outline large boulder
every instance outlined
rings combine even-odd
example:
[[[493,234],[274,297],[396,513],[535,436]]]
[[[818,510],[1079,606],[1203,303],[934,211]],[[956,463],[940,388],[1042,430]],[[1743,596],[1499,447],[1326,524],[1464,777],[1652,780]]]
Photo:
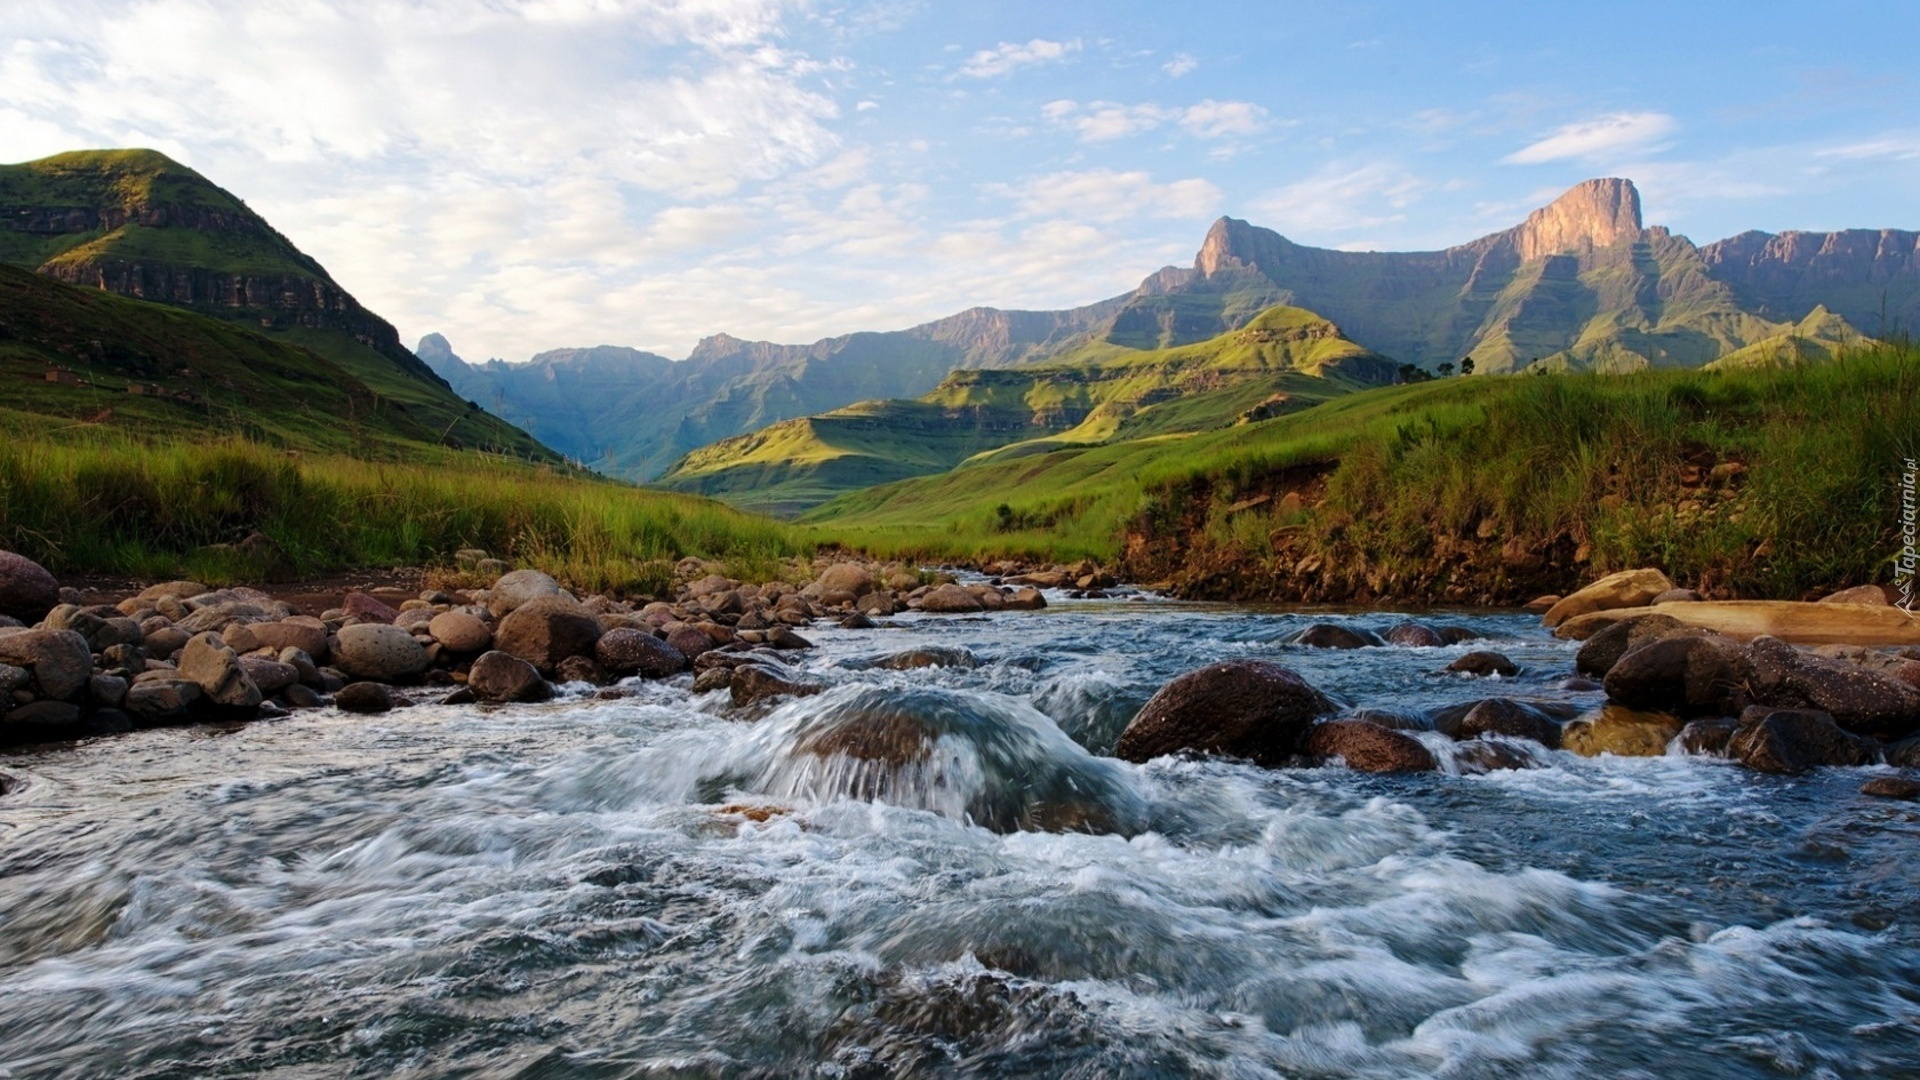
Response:
[[[1673,582],[1660,570],[1649,568],[1623,571],[1610,574],[1562,599],[1545,613],[1542,624],[1551,629],[1576,616],[1598,611],[1647,606],[1656,597],[1674,588]]]
[[[334,665],[347,674],[360,679],[387,682],[408,679],[424,671],[429,663],[429,653],[406,630],[386,624],[367,623],[343,627],[338,633],[333,657]]]
[[[60,590],[57,580],[39,563],[13,552],[0,550],[0,614],[16,618],[26,623],[37,622],[60,602]]]
[[[947,583],[934,588],[919,599],[920,610],[929,613],[973,613],[985,610],[985,606],[979,597],[959,584]]]
[[[683,670],[688,666],[688,658],[668,643],[645,631],[623,627],[605,631],[595,644],[594,656],[606,671],[619,675],[637,675],[647,678],[663,678]]]
[[[484,653],[474,661],[469,671],[467,685],[477,699],[484,702],[536,702],[548,700],[553,696],[553,690],[531,663],[505,652],[496,650]]]
[[[1527,739],[1551,748],[1560,747],[1562,733],[1560,722],[1540,708],[1532,704],[1505,698],[1491,698],[1476,703],[1461,716],[1456,725],[1437,722],[1435,726],[1458,740],[1470,740],[1490,735]]]
[[[1797,645],[1920,646],[1920,621],[1897,607],[1885,605],[1779,601],[1709,601],[1648,608],[1627,608],[1592,612],[1571,618],[1554,629],[1555,637],[1585,641],[1612,622],[1658,612],[1688,625],[1704,628],[1743,641],[1766,635]]]
[[[817,584],[823,594],[838,592],[850,594],[856,599],[874,591],[875,584],[872,574],[865,566],[851,562],[841,562],[829,567],[818,577]]]
[[[1681,716],[1734,714],[1747,704],[1747,688],[1752,676],[1752,662],[1745,648],[1727,638],[1709,635],[1658,638],[1624,654],[1609,670],[1603,682],[1609,698],[1634,709],[1673,713]]]
[[[1771,637],[1756,638],[1748,648],[1752,666],[1751,693],[1755,703],[1782,708],[1807,708],[1830,714],[1841,727],[1852,732],[1896,740],[1920,731],[1920,690],[1889,675],[1855,664],[1810,654]]]
[[[1381,644],[1380,640],[1369,633],[1330,623],[1316,623],[1305,628],[1294,636],[1292,643],[1309,647],[1335,649],[1357,649]]]
[[[676,651],[691,660],[718,647],[718,643],[706,632],[690,624],[684,623],[674,623],[667,626],[665,642]]]
[[[121,706],[140,725],[153,725],[177,722],[188,718],[189,711],[201,696],[199,685],[166,672],[163,677],[152,679],[137,679],[129,689]]]
[[[31,670],[40,696],[49,699],[66,699],[86,687],[92,672],[92,658],[86,639],[72,630],[37,629],[0,631],[0,663]]]
[[[257,707],[263,699],[262,691],[242,667],[236,653],[215,634],[203,633],[190,638],[180,655],[177,675],[198,685],[205,699],[217,705],[229,708],[246,709]]]
[[[599,620],[570,598],[547,594],[525,601],[502,619],[494,635],[495,648],[528,661],[545,676],[555,675],[562,661],[575,656],[593,656],[595,645],[603,632]]]
[[[1687,627],[1678,620],[1663,614],[1649,614],[1613,623],[1587,639],[1576,654],[1575,667],[1578,672],[1596,678],[1603,678],[1619,659],[1633,649],[1657,639],[1672,636],[1702,636],[1706,631]]]
[[[1339,719],[1318,724],[1310,729],[1301,747],[1303,753],[1323,759],[1340,758],[1350,769],[1375,773],[1432,771],[1436,766],[1433,756],[1417,739],[1403,733],[1365,720]]]
[[[1414,621],[1403,621],[1390,628],[1384,635],[1386,643],[1407,647],[1441,647],[1446,643],[1439,632],[1425,624]]]
[[[560,586],[552,577],[542,572],[528,569],[510,572],[498,579],[489,591],[488,608],[495,618],[502,618],[526,603],[540,597],[556,597],[562,594]]]
[[[394,624],[399,616],[399,612],[394,608],[374,597],[362,592],[350,592],[344,598],[341,606],[348,616],[362,622]]]
[[[493,632],[482,619],[468,611],[448,611],[433,616],[427,623],[427,632],[451,653],[470,654],[485,651],[492,644]]]
[[[329,648],[327,626],[320,620],[305,616],[295,616],[277,622],[249,624],[248,629],[260,644],[278,651],[294,647],[315,660],[327,658]]]
[[[1254,660],[1235,660],[1207,666],[1176,677],[1149,700],[1121,734],[1115,753],[1122,759],[1138,762],[1182,752],[1240,757],[1268,767],[1280,766],[1296,752],[1314,720],[1335,712],[1337,705],[1291,670],[1276,664]]]
[[[762,664],[746,664],[732,669],[730,688],[732,703],[738,707],[781,696],[808,696],[821,693],[827,688],[822,684],[800,681],[790,678],[784,673]]]
[[[1655,757],[1664,755],[1669,744],[1683,729],[1682,721],[1670,714],[1638,711],[1615,705],[1607,705],[1595,716],[1570,721],[1562,727],[1561,744],[1564,749],[1589,757],[1607,754],[1618,756]]]
[[[1792,775],[1823,766],[1858,766],[1872,763],[1874,754],[1865,741],[1842,730],[1830,715],[1816,710],[1769,709],[1759,706],[1743,714],[1741,726],[1728,744],[1729,755],[1755,771]]]
[[[258,687],[261,694],[271,697],[301,681],[301,672],[295,665],[263,656],[253,655],[242,655],[237,658],[240,669]]]
[[[334,705],[342,711],[363,714],[375,714],[390,711],[397,703],[388,687],[378,682],[363,681],[348,684],[334,694]]]

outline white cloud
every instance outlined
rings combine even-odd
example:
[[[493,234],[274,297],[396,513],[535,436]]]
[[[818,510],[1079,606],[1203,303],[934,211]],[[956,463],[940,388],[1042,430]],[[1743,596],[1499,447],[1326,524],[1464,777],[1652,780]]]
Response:
[[[1062,61],[1081,48],[1079,40],[1059,42],[1036,38],[1024,44],[1003,42],[993,48],[978,51],[960,67],[959,74],[972,78],[983,79],[999,77],[1019,68]]]
[[[1679,127],[1674,117],[1658,112],[1610,114],[1565,125],[1546,137],[1501,159],[1507,164],[1538,164],[1561,160],[1602,161],[1621,154],[1643,153],[1656,149]]]
[[[1081,171],[1065,171],[1034,177],[1017,185],[988,185],[989,193],[1014,199],[1024,214],[1034,217],[1109,222],[1118,222],[1145,217],[1166,218],[1205,218],[1214,215],[1221,202],[1222,192],[1208,180],[1193,178],[1157,184],[1146,171],[1118,171],[1105,168]]]
[[[1172,78],[1180,78],[1197,69],[1200,65],[1199,59],[1190,54],[1183,52],[1176,53],[1174,57],[1162,66],[1162,70]]]
[[[1432,185],[1400,167],[1387,163],[1350,164],[1333,163],[1307,178],[1273,190],[1253,204],[1256,223],[1325,243],[1360,229],[1372,229],[1406,220],[1406,210]]]
[[[1083,105],[1068,98],[1047,103],[1040,111],[1049,122],[1074,129],[1082,142],[1095,143],[1121,139],[1152,131],[1172,122],[1194,137],[1212,140],[1256,134],[1269,127],[1268,110],[1251,102],[1205,100],[1188,107],[1164,107],[1153,103],[1125,104],[1108,101],[1093,101]]]
[[[1903,161],[1920,159],[1920,134],[1890,134],[1874,139],[1827,148],[1817,151],[1815,156],[1822,158],[1856,161],[1882,160],[1887,161]]]
[[[1259,105],[1243,101],[1216,101],[1209,99],[1187,108],[1180,116],[1180,125],[1199,138],[1216,139],[1239,135],[1253,135],[1265,130],[1268,120],[1267,110]]]

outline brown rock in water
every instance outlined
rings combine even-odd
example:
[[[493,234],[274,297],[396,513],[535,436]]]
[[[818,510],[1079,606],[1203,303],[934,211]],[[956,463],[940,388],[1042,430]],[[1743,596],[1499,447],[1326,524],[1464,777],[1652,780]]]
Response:
[[[1556,627],[1576,616],[1598,611],[1646,606],[1655,597],[1674,588],[1673,582],[1660,570],[1648,568],[1624,571],[1610,574],[1562,599],[1544,614],[1542,623],[1548,628]]]
[[[1741,724],[1729,743],[1729,755],[1751,769],[1778,774],[1798,774],[1820,766],[1857,766],[1871,763],[1874,756],[1864,741],[1843,731],[1828,713],[1808,710],[1754,708],[1743,714]]]
[[[204,698],[216,705],[232,708],[253,708],[263,701],[263,693],[241,666],[237,654],[216,635],[205,633],[192,637],[182,651],[178,669],[179,677],[190,680],[200,687]]]
[[[1554,604],[1558,603],[1562,598],[1559,594],[1548,594],[1537,597],[1523,605],[1522,610],[1530,614],[1543,614],[1552,608]]]
[[[972,613],[984,611],[984,604],[973,593],[960,585],[950,583],[935,587],[920,599],[920,611],[932,613]]]
[[[1470,740],[1485,735],[1496,735],[1528,739],[1551,748],[1559,748],[1561,741],[1561,724],[1542,710],[1526,703],[1504,698],[1494,698],[1479,702],[1462,717],[1454,737],[1460,740]]]
[[[1654,640],[1671,636],[1701,636],[1707,632],[1688,627],[1667,615],[1650,614],[1615,622],[1586,640],[1576,655],[1575,668],[1579,673],[1602,679],[1626,653]]]
[[[1004,606],[1009,610],[1036,610],[1045,608],[1047,603],[1040,589],[1028,586],[1018,588],[1012,595],[1005,597]]]
[[[611,681],[607,673],[592,656],[572,656],[561,661],[556,670],[556,679],[562,683],[583,682],[595,685],[602,685]]]
[[[1633,708],[1682,715],[1725,715],[1739,711],[1747,703],[1746,688],[1752,677],[1752,662],[1745,649],[1730,640],[1715,636],[1659,638],[1626,653],[1608,672],[1603,683],[1610,699]]]
[[[845,593],[855,600],[873,591],[875,584],[872,574],[865,566],[850,562],[842,562],[829,567],[816,579],[822,593]]]
[[[1236,660],[1207,666],[1181,675],[1162,688],[1137,714],[1119,738],[1115,754],[1125,760],[1138,762],[1182,752],[1239,757],[1270,767],[1282,765],[1295,753],[1314,720],[1337,711],[1333,702],[1289,669],[1264,661]]]
[[[28,624],[39,621],[60,602],[60,588],[55,578],[37,562],[11,551],[0,551],[0,615],[10,616]]]
[[[607,671],[622,675],[637,675],[651,679],[665,678],[688,667],[688,658],[668,643],[644,631],[628,628],[616,628],[603,634],[595,645],[595,657]]]
[[[1482,650],[1470,652],[1458,658],[1448,665],[1447,671],[1481,677],[1493,676],[1512,677],[1519,673],[1519,669],[1509,658],[1497,652]]]
[[[1563,726],[1561,740],[1562,748],[1587,757],[1609,754],[1625,757],[1656,757],[1665,755],[1668,744],[1683,731],[1683,723],[1677,718],[1664,713],[1638,711],[1610,704],[1593,717],[1573,720]]]
[[[908,670],[924,668],[953,668],[970,669],[979,667],[978,658],[972,651],[960,646],[929,646],[904,651],[884,658],[874,663],[873,667],[892,670]]]
[[[566,597],[549,595],[534,598],[522,603],[502,619],[494,635],[495,648],[528,661],[544,675],[552,675],[567,657],[593,655],[595,646],[603,632],[599,621],[576,602]]]
[[[0,663],[31,671],[40,697],[57,700],[69,698],[86,687],[92,672],[92,657],[86,639],[76,631],[51,629],[0,630]]]
[[[333,658],[335,666],[347,674],[362,679],[390,682],[415,677],[428,666],[429,657],[425,649],[405,630],[385,624],[368,623],[343,627],[339,632]]]
[[[1456,744],[1453,750],[1456,766],[1462,774],[1473,775],[1496,771],[1504,771],[1534,768],[1538,763],[1515,744],[1497,740],[1475,739]]]
[[[1920,782],[1906,777],[1884,776],[1873,778],[1864,783],[1860,790],[1862,794],[1877,797],[1906,800],[1920,799]]]
[[[701,672],[695,679],[691,691],[696,694],[704,694],[715,690],[728,689],[731,685],[733,677],[733,669],[729,667],[713,667]]]
[[[467,611],[448,611],[433,616],[426,625],[429,635],[452,653],[471,654],[485,651],[492,645],[493,632],[481,618]]]
[[[1844,730],[1896,740],[1920,731],[1920,690],[1889,676],[1858,665],[1809,654],[1770,637],[1756,638],[1747,650],[1752,662],[1751,695],[1756,703],[1785,708],[1809,708],[1828,713]]]
[[[531,663],[507,653],[495,650],[484,653],[475,660],[469,669],[467,686],[477,700],[495,703],[531,703],[549,700],[554,692]]]
[[[363,714],[373,714],[389,712],[395,705],[395,700],[390,690],[385,685],[375,682],[364,681],[347,684],[334,694],[334,705],[344,712]]]
[[[690,625],[682,623],[671,627],[667,632],[666,643],[686,657],[693,659],[716,648],[718,644],[706,633]]]
[[[1738,721],[1730,718],[1707,718],[1688,722],[1681,730],[1679,737],[1682,748],[1689,754],[1700,755],[1727,756],[1729,743],[1739,727]]]
[[[827,688],[820,684],[795,681],[770,668],[750,663],[733,669],[730,684],[733,705],[738,707],[780,696],[809,696],[823,692]]]
[[[1319,723],[1310,729],[1301,747],[1303,753],[1317,757],[1343,759],[1349,769],[1374,773],[1431,771],[1437,767],[1431,753],[1416,738],[1365,720],[1341,719]]]
[[[292,665],[259,655],[240,655],[237,660],[241,670],[258,688],[262,695],[270,697],[300,682],[300,671]]]
[[[1385,633],[1384,638],[1387,643],[1404,647],[1442,647],[1446,642],[1438,631],[1422,623],[1411,621],[1406,621],[1395,625]]]
[[[1317,623],[1304,628],[1293,640],[1293,644],[1317,648],[1340,649],[1356,649],[1376,645],[1380,643],[1369,634],[1330,623]]]
[[[129,689],[122,706],[139,724],[153,725],[175,722],[186,719],[188,711],[201,696],[198,685],[184,679],[164,678],[145,681],[137,680]]]
[[[524,604],[537,598],[561,596],[562,591],[558,583],[551,576],[536,570],[527,569],[510,572],[500,577],[488,591],[488,609],[496,619],[502,618]]]

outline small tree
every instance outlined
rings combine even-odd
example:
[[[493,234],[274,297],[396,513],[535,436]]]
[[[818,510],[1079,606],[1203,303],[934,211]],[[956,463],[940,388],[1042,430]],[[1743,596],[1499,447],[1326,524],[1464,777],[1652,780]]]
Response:
[[[1473,374],[1475,367],[1475,362],[1470,356],[1462,359],[1459,370],[1462,376],[1468,376]]]
[[[1451,376],[1454,370],[1454,365],[1450,362],[1444,362],[1437,366],[1438,374],[1443,378]]]

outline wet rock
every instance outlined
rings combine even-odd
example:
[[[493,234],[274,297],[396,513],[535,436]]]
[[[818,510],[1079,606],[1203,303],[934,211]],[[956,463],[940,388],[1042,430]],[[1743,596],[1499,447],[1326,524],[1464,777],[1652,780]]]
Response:
[[[333,663],[347,675],[362,679],[390,682],[414,677],[426,669],[429,663],[428,652],[406,630],[384,624],[370,623],[343,627],[337,636]]]
[[[258,655],[243,655],[238,657],[239,668],[258,687],[261,694],[268,696],[275,695],[300,682],[301,672],[293,665]]]
[[[831,566],[821,573],[817,581],[822,593],[847,593],[855,600],[873,591],[875,584],[872,574],[865,566],[851,562],[842,562]]]
[[[124,701],[130,685],[129,680],[118,676],[105,674],[96,674],[90,677],[87,695],[97,706],[117,709]]]
[[[319,692],[305,685],[296,684],[285,688],[281,693],[280,700],[285,706],[292,709],[312,709],[324,706],[326,700]]]
[[[1449,625],[1436,628],[1444,644],[1452,645],[1483,638],[1483,634],[1468,627]]]
[[[734,706],[739,707],[780,696],[809,696],[823,692],[826,688],[820,684],[789,679],[785,674],[756,663],[733,668],[729,686]]]
[[[40,700],[14,708],[0,717],[0,736],[9,741],[38,741],[71,738],[77,735],[82,714],[79,706],[64,701]]]
[[[691,691],[696,694],[703,694],[718,690],[729,689],[733,679],[733,671],[732,667],[716,666],[703,671],[695,678]]]
[[[1660,638],[1625,653],[1606,675],[1603,683],[1610,699],[1636,709],[1673,713],[1681,716],[1731,714],[1744,707],[1747,683],[1752,679],[1752,662],[1746,651],[1733,641],[1713,635]]]
[[[606,671],[590,656],[573,656],[561,661],[556,670],[556,678],[562,683],[583,682],[595,685],[601,685],[611,681]]]
[[[1858,665],[1809,654],[1776,639],[1761,636],[1748,646],[1752,669],[1751,696],[1756,703],[1786,708],[1809,708],[1830,714],[1847,731],[1896,740],[1920,731],[1920,690],[1896,679]]]
[[[394,624],[400,615],[397,610],[375,598],[364,593],[354,592],[345,595],[341,606],[348,616],[362,622]]]
[[[1873,754],[1864,741],[1842,730],[1828,713],[1808,710],[1754,708],[1743,714],[1741,724],[1728,745],[1729,754],[1751,770],[1780,774],[1799,774],[1820,766],[1857,766],[1872,763]]]
[[[1730,718],[1705,718],[1687,722],[1678,736],[1682,748],[1690,755],[1727,756],[1729,743],[1740,725],[1737,720]]]
[[[53,576],[38,563],[22,555],[8,551],[0,551],[0,614],[19,619],[24,623],[36,623],[60,602],[60,588]]]
[[[1920,768],[1920,737],[1914,737],[1887,744],[1883,747],[1883,758],[1889,764],[1909,768]]]
[[[1005,598],[1004,605],[1009,610],[1038,610],[1047,607],[1046,599],[1040,589],[1029,586],[1018,588],[1015,592]]]
[[[1352,770],[1377,773],[1432,771],[1436,766],[1431,753],[1416,739],[1401,732],[1359,719],[1339,719],[1318,724],[1310,729],[1301,747],[1303,753],[1320,758],[1340,758]]]
[[[1406,620],[1391,627],[1384,636],[1387,643],[1405,647],[1441,647],[1446,643],[1437,630],[1422,623]]]
[[[1582,677],[1570,677],[1557,684],[1556,688],[1564,692],[1577,693],[1600,691],[1604,689],[1603,684],[1593,679]]]
[[[558,583],[550,576],[540,571],[527,569],[506,573],[496,581],[488,592],[488,609],[496,619],[503,618],[525,604],[537,598],[561,596],[562,591]]]
[[[856,612],[840,620],[838,624],[841,629],[852,630],[863,630],[875,628],[877,624],[867,614]]]
[[[1301,630],[1292,640],[1293,644],[1316,648],[1339,649],[1356,649],[1381,644],[1380,640],[1368,633],[1329,623],[1315,623]]]
[[[178,722],[187,718],[189,709],[201,698],[200,686],[189,681],[175,678],[162,678],[153,680],[137,679],[129,689],[121,707],[137,722],[151,725]]]
[[[814,648],[813,643],[785,626],[777,626],[766,632],[766,644],[775,650],[792,651]]]
[[[1483,738],[1455,744],[1452,750],[1456,768],[1464,775],[1476,775],[1496,771],[1508,771],[1538,767],[1539,763],[1525,752],[1520,746],[1501,738]]]
[[[1674,588],[1673,582],[1663,573],[1656,569],[1646,568],[1610,574],[1564,598],[1545,613],[1542,622],[1551,629],[1574,617],[1598,611],[1646,606],[1653,598]]]
[[[495,650],[484,653],[475,660],[469,669],[467,686],[479,701],[496,703],[515,702],[529,703],[550,700],[554,692],[531,663],[503,651]]]
[[[1482,650],[1467,653],[1451,662],[1446,670],[1450,672],[1467,674],[1476,677],[1498,676],[1511,678],[1519,673],[1518,667],[1506,656],[1497,652]]]
[[[691,660],[716,648],[718,644],[706,633],[688,624],[677,624],[669,628],[665,640],[668,645]]]
[[[1456,732],[1447,732],[1459,740],[1469,740],[1488,735],[1495,735],[1527,739],[1551,748],[1558,748],[1561,743],[1561,724],[1535,705],[1504,698],[1493,698],[1477,703],[1462,716]]]
[[[83,716],[79,725],[81,733],[85,736],[94,736],[123,734],[132,730],[134,726],[129,715],[118,708],[100,708]]]
[[[1377,708],[1359,708],[1342,714],[1338,719],[1362,721],[1397,731],[1422,731],[1433,730],[1432,719],[1422,714],[1413,713]]]
[[[630,628],[617,628],[606,632],[595,642],[595,658],[608,671],[620,675],[636,675],[652,679],[664,678],[685,669],[689,665],[686,656],[669,644],[644,631]]]
[[[1573,720],[1562,726],[1561,747],[1583,756],[1591,757],[1607,754],[1624,757],[1655,757],[1664,755],[1669,743],[1683,731],[1683,722],[1669,714],[1637,711],[1609,704],[1593,717]]]
[[[261,645],[278,651],[294,647],[316,660],[328,657],[328,637],[326,624],[317,619],[301,616],[275,622],[251,624],[247,627]]]
[[[570,656],[593,656],[595,646],[602,633],[599,621],[570,599],[557,596],[543,596],[528,600],[502,619],[495,634],[495,648],[530,662],[544,675],[557,671],[559,664]]]
[[[873,667],[891,670],[909,670],[925,668],[950,668],[971,669],[979,667],[979,660],[971,650],[960,646],[929,646],[908,650],[888,656],[874,663]]]
[[[478,698],[469,686],[460,685],[441,700],[442,705],[464,705],[477,703]]]
[[[932,613],[975,613],[985,610],[981,600],[970,591],[960,585],[949,583],[934,588],[921,597],[919,606],[921,611]]]
[[[1920,781],[1905,777],[1893,776],[1874,777],[1865,782],[1859,790],[1864,795],[1893,799],[1908,800],[1920,799]]]
[[[92,656],[85,638],[76,632],[68,630],[39,629],[0,631],[0,663],[31,670],[40,697],[57,700],[69,698],[84,688],[92,672]]]
[[[362,681],[348,684],[333,695],[334,705],[342,711],[359,714],[375,714],[388,712],[395,707],[395,699],[389,688],[381,683]]]
[[[427,625],[428,634],[452,653],[473,654],[485,651],[492,645],[493,632],[484,621],[474,614],[464,611],[449,611],[434,615]]]
[[[259,705],[263,698],[262,692],[240,665],[238,655],[217,636],[210,632],[193,636],[182,650],[178,671],[179,677],[192,681],[200,687],[203,697],[212,704],[228,708],[250,709]]]
[[[1123,731],[1116,747],[1116,756],[1134,763],[1181,752],[1241,757],[1269,767],[1280,766],[1297,750],[1313,721],[1336,711],[1336,704],[1289,669],[1264,661],[1236,660],[1207,666],[1181,675],[1160,689]]]
[[[1627,652],[1660,638],[1676,636],[1704,636],[1705,632],[1685,625],[1670,616],[1659,614],[1648,614],[1615,622],[1587,639],[1576,654],[1575,667],[1579,673],[1602,679]]]

